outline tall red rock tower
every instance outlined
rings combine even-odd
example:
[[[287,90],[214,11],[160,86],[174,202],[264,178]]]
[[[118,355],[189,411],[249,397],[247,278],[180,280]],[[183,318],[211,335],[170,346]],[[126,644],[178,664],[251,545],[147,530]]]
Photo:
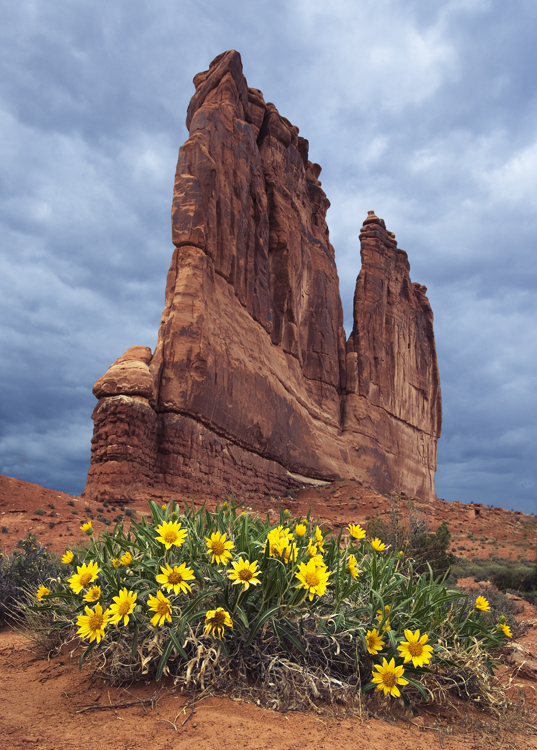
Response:
[[[321,168],[308,160],[308,143],[259,91],[247,87],[239,54],[231,50],[214,59],[209,69],[193,78],[196,90],[188,108],[187,121],[190,136],[179,152],[172,208],[172,235],[175,249],[167,279],[165,305],[155,352],[135,345],[119,358],[95,384],[94,432],[91,463],[84,495],[121,502],[136,496],[191,492],[222,495],[277,494],[305,479],[354,478],[382,493],[399,490],[424,498],[433,497],[437,439],[440,433],[441,402],[431,309],[422,286],[410,283],[408,259],[382,221],[370,211],[362,229],[362,267],[356,285],[353,332],[346,342],[336,266],[325,218],[329,203],[318,179]]]

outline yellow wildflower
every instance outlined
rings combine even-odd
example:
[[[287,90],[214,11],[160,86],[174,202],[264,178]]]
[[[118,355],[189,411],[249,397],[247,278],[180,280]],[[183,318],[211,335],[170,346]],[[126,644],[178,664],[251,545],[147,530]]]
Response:
[[[109,610],[103,611],[101,606],[98,602],[93,610],[87,606],[85,608],[86,615],[78,616],[77,621],[79,628],[77,634],[85,639],[89,639],[90,643],[95,640],[98,644],[104,636],[104,630],[107,624],[109,615]]]
[[[111,561],[114,568],[118,568],[121,567],[121,560],[117,558],[113,558]]]
[[[504,623],[499,623],[498,626],[502,631],[507,638],[512,638],[512,633],[510,627]]]
[[[390,606],[385,604],[384,611],[377,609],[377,619],[380,624],[384,618],[390,611]],[[382,628],[385,632],[390,630],[390,623],[389,619],[386,619]]]
[[[404,666],[395,666],[395,661],[393,657],[388,663],[384,657],[382,665],[375,665],[373,668],[377,670],[377,674],[373,673],[372,682],[377,685],[376,690],[383,691],[385,695],[390,695],[393,697],[400,697],[400,692],[397,685],[405,685],[409,682],[403,678],[404,670]]]
[[[366,641],[367,649],[368,653],[375,655],[380,651],[381,651],[385,644],[377,629],[376,628],[370,631],[367,631],[366,636]]]
[[[327,571],[326,566],[318,564],[314,558],[311,558],[307,563],[299,563],[299,570],[295,575],[300,582],[295,588],[306,588],[309,592],[309,598],[311,602],[315,593],[319,596],[324,595],[328,583],[328,579],[331,573]]]
[[[348,564],[349,571],[351,575],[354,579],[358,579],[360,571],[357,565],[357,561],[355,555],[350,554]]]
[[[425,645],[428,639],[427,633],[420,637],[420,630],[418,629],[413,633],[409,630],[404,630],[404,635],[407,640],[401,643],[398,648],[405,663],[412,661],[414,667],[423,667],[431,660],[433,648],[429,645]]]
[[[131,564],[133,559],[132,554],[128,551],[127,551],[120,557],[120,561],[122,565],[127,566]]]
[[[113,598],[114,603],[110,606],[109,611],[111,615],[110,622],[112,624],[118,624],[122,617],[124,621],[123,624],[127,625],[129,621],[129,616],[134,610],[136,603],[137,593],[132,591],[128,591],[126,587],[119,591],[119,595],[114,597]]]
[[[267,536],[267,542],[269,545],[269,554],[273,557],[281,555],[285,547],[289,546],[293,539],[293,535],[290,530],[279,525],[278,527],[270,531]]]
[[[91,561],[87,566],[85,563],[81,566],[77,566],[77,573],[72,576],[68,581],[70,586],[76,594],[79,594],[82,589],[85,588],[96,579],[100,570],[95,562]]]
[[[74,557],[74,553],[70,550],[66,550],[64,554],[61,558],[61,562],[65,564],[69,564],[73,561]]]
[[[232,563],[234,570],[228,573],[228,578],[234,582],[233,585],[242,584],[244,591],[248,589],[250,585],[257,585],[261,582],[257,577],[261,571],[257,571],[258,562],[254,561],[251,563],[241,557],[238,561]]]
[[[478,596],[476,600],[475,605],[476,609],[486,612],[486,611],[490,611],[490,605],[488,601],[485,597],[481,596]]]
[[[223,564],[225,565],[232,556],[230,550],[235,548],[234,544],[231,540],[226,541],[226,534],[221,534],[217,531],[212,534],[210,538],[205,538],[207,546],[207,554],[212,555],[212,563]]]
[[[157,597],[150,595],[148,598],[148,608],[156,613],[151,619],[151,625],[155,626],[159,625],[163,625],[165,621],[172,622],[171,613],[172,611],[170,602],[160,590],[157,593]]]
[[[211,610],[206,613],[204,633],[207,635],[211,634],[221,639],[223,635],[225,626],[233,628],[233,624],[229,612],[225,611],[222,607],[219,607],[215,610]]]
[[[186,593],[191,591],[191,586],[186,582],[194,579],[194,574],[192,569],[187,567],[184,562],[179,566],[172,567],[167,563],[165,567],[161,567],[162,574],[156,575],[156,581],[162,585],[169,593],[172,589],[177,596],[180,592]]]
[[[323,540],[323,536],[321,530],[319,526],[316,526],[315,534],[316,540],[316,544],[320,553],[323,554],[324,552]]]
[[[360,540],[364,538],[366,534],[365,530],[358,524],[349,524],[348,527],[349,532],[352,537],[358,540]]]
[[[90,521],[83,523],[80,527],[80,528],[83,532],[89,536],[93,533],[93,530],[91,521]]]
[[[285,563],[293,562],[296,561],[298,554],[298,550],[297,545],[293,543],[292,545],[289,544],[283,547],[282,550],[281,555]]]
[[[38,601],[42,601],[44,596],[50,594],[50,590],[46,587],[44,585],[40,585],[36,593],[36,598],[37,596]]]
[[[321,554],[320,554],[318,550],[317,543],[316,545],[311,537],[308,544],[308,552],[310,555],[311,559],[314,559],[317,565],[324,565],[323,558]]]
[[[101,587],[97,585],[92,587],[91,587],[83,597],[83,600],[90,602],[95,602],[99,600],[101,595]]]
[[[383,551],[386,547],[386,546],[379,538],[375,538],[371,540],[371,544],[372,546],[375,551],[379,552]]]
[[[171,522],[165,521],[155,529],[160,536],[156,536],[156,540],[164,544],[167,550],[174,546],[180,547],[184,542],[187,535],[187,531],[181,528],[181,523],[176,521]]]
[[[301,523],[295,527],[295,532],[298,537],[304,537],[307,532],[307,527],[305,524]]]

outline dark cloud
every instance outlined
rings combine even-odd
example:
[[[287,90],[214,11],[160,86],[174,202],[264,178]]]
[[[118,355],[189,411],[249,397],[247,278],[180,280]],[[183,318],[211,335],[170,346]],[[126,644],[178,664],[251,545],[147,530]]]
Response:
[[[535,467],[536,437],[535,243],[537,231],[537,82],[533,73],[537,31],[537,5],[526,0],[444,0],[437,4],[422,0],[333,0],[257,1],[119,0],[104,10],[81,0],[21,1],[8,6],[0,33],[0,157],[3,167],[0,177],[0,286],[1,472],[78,494],[82,489],[89,460],[93,382],[131,344],[155,345],[171,251],[170,207],[177,150],[187,136],[184,121],[194,76],[224,49],[239,49],[249,84],[262,90],[310,141],[310,158],[324,165],[321,179],[332,204],[328,218],[337,258],[347,328],[352,327],[352,296],[360,264],[358,234],[367,210],[375,209],[409,254],[412,279],[426,285],[433,308],[444,403],[443,435],[439,444],[438,495],[449,500],[478,501],[537,512]]]

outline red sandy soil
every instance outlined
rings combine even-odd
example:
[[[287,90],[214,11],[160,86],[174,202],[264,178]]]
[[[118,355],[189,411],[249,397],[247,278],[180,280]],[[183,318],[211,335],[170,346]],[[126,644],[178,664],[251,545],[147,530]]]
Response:
[[[362,749],[430,750],[435,746],[456,750],[493,747],[498,748],[537,749],[537,609],[518,599],[519,619],[525,623],[525,633],[507,649],[499,675],[513,701],[524,703],[516,721],[495,721],[491,716],[463,703],[451,708],[423,705],[416,716],[405,712],[392,700],[390,711],[380,702],[375,711],[380,718],[335,715],[328,709],[320,714],[295,712],[284,714],[210,694],[185,694],[170,684],[138,683],[128,688],[110,687],[103,678],[92,673],[88,665],[79,673],[77,644],[65,646],[60,654],[49,659],[19,633],[7,628],[0,630],[0,747],[18,750],[34,747],[44,750],[132,750],[149,747],[153,750],[181,750],[189,748],[266,748],[274,750],[357,748]],[[96,532],[106,527],[96,516],[113,519],[120,510],[0,475],[0,547],[5,554],[30,530],[44,546],[59,553],[83,543],[86,538],[78,527],[92,515]],[[484,506],[437,501],[433,503],[416,503],[416,509],[434,530],[445,518],[452,534],[452,548],[457,556],[503,557],[511,560],[535,558],[537,517]],[[295,493],[295,498],[271,499],[247,505],[262,514],[271,513],[276,521],[279,506],[288,507],[294,516],[311,514],[333,529],[351,522],[366,525],[368,518],[390,514],[390,500],[365,489],[355,482],[346,481]],[[458,583],[486,594],[487,585],[467,579]],[[148,512],[147,505],[140,501],[129,505],[139,517]],[[508,688],[510,678],[518,686]]]

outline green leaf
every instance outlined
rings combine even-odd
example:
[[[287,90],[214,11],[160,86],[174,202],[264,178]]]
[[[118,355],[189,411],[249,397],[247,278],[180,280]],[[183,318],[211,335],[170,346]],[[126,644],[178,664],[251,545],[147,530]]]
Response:
[[[301,653],[305,656],[307,656],[305,649],[295,636],[280,623],[274,621],[273,625],[275,633],[282,643],[284,638],[291,642],[295,647]]]
[[[185,661],[188,659],[187,655],[183,649],[180,643],[184,630],[183,620],[178,626],[178,631],[177,635],[170,627],[169,631],[171,640],[175,649]]]
[[[246,647],[251,644],[256,635],[259,630],[265,623],[276,615],[280,611],[281,607],[278,605],[267,610],[260,615],[253,625],[250,631],[250,634],[245,644]]]
[[[132,645],[131,652],[131,657],[134,658],[136,654],[137,649],[138,637],[138,624],[135,620],[134,623],[134,628]]]
[[[84,662],[86,658],[93,649],[98,645],[96,640],[94,640],[85,650],[80,657],[79,662],[79,671],[81,670]]]
[[[174,644],[171,638],[163,652],[158,665],[156,676],[157,681],[161,679],[163,672],[171,652],[172,648]]]
[[[212,589],[211,590],[207,590],[198,594],[194,600],[183,612],[182,617],[188,622],[191,620],[190,616],[198,607],[202,602],[211,597],[216,597],[222,593],[218,590]]]
[[[409,677],[407,672],[405,672],[404,677],[408,682],[409,684],[418,689],[427,702],[430,698],[426,691],[421,684]]]

